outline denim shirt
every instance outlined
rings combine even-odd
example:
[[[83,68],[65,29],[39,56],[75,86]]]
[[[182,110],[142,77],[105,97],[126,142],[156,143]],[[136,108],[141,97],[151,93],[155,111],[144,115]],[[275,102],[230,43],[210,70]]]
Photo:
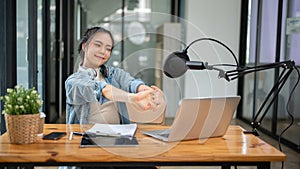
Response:
[[[86,69],[79,67],[78,71],[69,76],[65,82],[66,96],[66,124],[88,124],[89,106],[91,102],[99,102],[101,105],[109,100],[102,95],[102,89],[107,85],[105,84],[110,84],[115,87],[131,93],[137,93],[137,89],[140,84],[145,84],[142,80],[133,78],[129,73],[119,68],[108,66],[106,66],[108,72],[108,76],[104,78],[106,82],[94,80],[93,69]],[[118,109],[120,114],[121,124],[126,124],[130,123],[126,106],[124,102],[118,102]]]

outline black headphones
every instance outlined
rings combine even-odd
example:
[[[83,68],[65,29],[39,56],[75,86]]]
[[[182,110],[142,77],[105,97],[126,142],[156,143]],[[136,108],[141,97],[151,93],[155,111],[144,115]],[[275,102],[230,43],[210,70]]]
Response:
[[[90,78],[94,80],[97,76],[97,71],[94,69],[90,68],[86,68],[80,67],[79,70],[85,72],[86,72],[86,73]],[[100,73],[104,76],[102,77],[108,77],[108,70],[106,66],[105,65],[101,65],[100,69]]]
[[[87,72],[88,76],[94,80],[97,76],[97,72],[96,70],[91,68],[88,68],[84,70]],[[100,73],[105,77],[108,77],[108,73],[107,69],[105,65],[101,65],[100,69]]]
[[[95,69],[89,68],[87,69],[86,69],[88,76],[94,80],[97,76],[97,71]]]

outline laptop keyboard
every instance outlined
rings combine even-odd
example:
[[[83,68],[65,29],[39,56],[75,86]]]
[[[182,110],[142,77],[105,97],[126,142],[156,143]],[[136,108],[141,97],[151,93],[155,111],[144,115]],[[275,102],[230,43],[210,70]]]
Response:
[[[152,131],[153,133],[164,137],[168,137],[170,133],[170,129],[166,129],[168,130],[160,130]]]

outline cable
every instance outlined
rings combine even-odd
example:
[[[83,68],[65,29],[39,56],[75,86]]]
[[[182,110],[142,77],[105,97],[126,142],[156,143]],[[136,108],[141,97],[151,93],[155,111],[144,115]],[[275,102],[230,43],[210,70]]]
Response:
[[[300,79],[300,73],[297,67],[295,67],[295,69],[297,72],[298,78],[290,93],[290,95],[287,102],[286,106],[286,110],[288,114],[291,119],[291,121],[289,125],[283,130],[279,136],[278,142],[279,144],[279,148],[281,152],[282,150],[282,148],[280,143],[282,142],[280,141],[283,134],[292,126],[294,122],[294,118],[289,109],[289,105],[293,94],[295,91],[295,90],[299,83]]]
[[[236,63],[236,67],[239,68],[239,64],[237,58],[231,49],[223,43],[215,39],[211,38],[199,38],[201,39],[197,39],[192,42],[185,48],[183,52],[187,53],[188,48],[193,44],[196,42],[204,40],[208,40],[213,41],[218,43],[224,47],[230,52],[234,59]]]
[[[236,65],[230,64],[214,64],[209,66],[223,66],[232,67],[236,67]]]
[[[284,133],[292,126],[294,122],[294,118],[289,109],[289,105],[292,98],[293,93],[294,95],[295,90],[299,83],[300,79],[300,73],[297,67],[296,66],[294,67],[297,72],[298,78],[290,93],[286,106],[286,110],[288,114],[291,119],[291,121],[289,125],[282,131],[278,138],[279,151],[280,150],[282,152],[281,142],[281,138]],[[282,162],[282,164],[281,168],[283,169],[284,167],[284,162]]]

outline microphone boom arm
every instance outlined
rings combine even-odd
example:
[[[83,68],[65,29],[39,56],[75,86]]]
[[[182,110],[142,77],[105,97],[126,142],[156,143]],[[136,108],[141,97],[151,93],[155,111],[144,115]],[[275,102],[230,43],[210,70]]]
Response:
[[[287,61],[285,61],[268,64],[261,65],[252,67],[240,68],[238,68],[235,70],[224,71],[220,69],[212,68],[218,70],[220,73],[219,77],[223,77],[228,81],[236,79],[245,75],[249,73],[263,71],[263,70],[281,68],[282,66],[283,70],[280,74],[274,85],[267,95],[253,119],[251,123],[252,129],[252,131],[244,131],[244,133],[251,133],[255,135],[258,135],[257,130],[268,111],[271,107],[280,92],[294,68],[295,64],[295,62],[291,60]],[[265,109],[262,115],[261,114],[262,112],[264,108],[266,108]],[[258,119],[260,115],[261,115],[260,119],[258,121]]]

